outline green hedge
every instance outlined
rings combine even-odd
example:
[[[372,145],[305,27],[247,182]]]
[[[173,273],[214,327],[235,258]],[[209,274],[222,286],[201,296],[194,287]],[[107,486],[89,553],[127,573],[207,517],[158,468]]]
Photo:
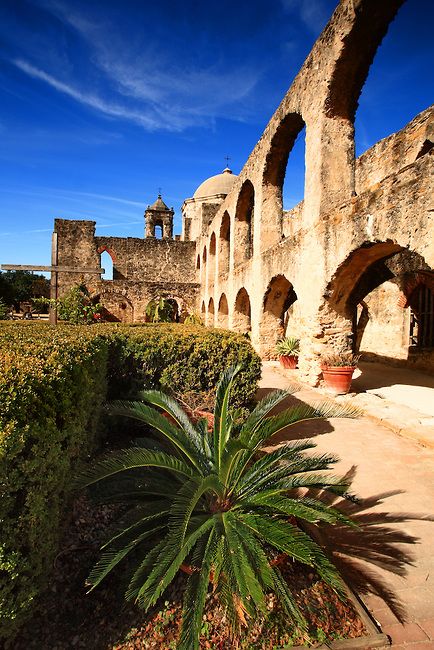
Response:
[[[241,362],[243,368],[235,382],[233,393],[233,402],[237,407],[245,404],[253,397],[261,370],[260,359],[245,336],[224,330],[210,329],[199,326],[191,326],[172,324],[148,324],[135,326],[112,326],[112,343],[109,364],[109,398],[132,397],[136,392],[144,387],[156,387],[168,392],[183,393],[191,391],[208,391],[214,387],[223,371],[230,366]]]
[[[28,610],[30,604],[40,588],[56,554],[65,501],[75,464],[96,447],[98,413],[106,394],[106,371],[109,343],[105,338],[80,328],[80,333],[74,329],[52,328],[47,325],[24,325],[13,323],[0,326],[0,617],[0,629],[5,637],[11,635]]]
[[[260,371],[260,361],[246,337],[228,332],[190,326],[155,324],[139,326],[108,325],[82,326],[62,325],[54,328],[44,323],[1,322],[0,327],[0,637],[11,637],[30,609],[32,601],[44,583],[57,551],[61,525],[76,464],[96,448],[99,440],[99,418],[101,407],[106,398],[131,397],[142,387],[157,387],[178,392],[210,391],[226,366],[241,362],[244,367],[237,380],[234,392],[237,404],[241,405],[252,397]]]

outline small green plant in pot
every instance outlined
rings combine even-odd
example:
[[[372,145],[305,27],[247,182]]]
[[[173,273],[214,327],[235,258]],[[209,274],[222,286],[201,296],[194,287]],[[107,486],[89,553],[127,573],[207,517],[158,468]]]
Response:
[[[266,615],[268,594],[275,593],[292,625],[306,631],[306,622],[293,596],[298,586],[287,583],[273,558],[281,553],[316,570],[319,575],[343,600],[346,596],[339,571],[314,540],[296,524],[303,521],[354,526],[351,519],[319,497],[305,497],[306,490],[317,489],[319,494],[337,494],[347,498],[348,482],[326,473],[337,459],[329,454],[305,454],[316,445],[310,441],[298,440],[284,443],[269,453],[261,453],[261,448],[276,434],[302,420],[329,417],[354,417],[359,413],[351,407],[328,403],[315,407],[307,405],[288,409],[276,415],[269,414],[288,395],[288,391],[275,391],[266,397],[242,420],[230,408],[231,387],[240,367],[226,370],[217,387],[213,428],[210,432],[204,419],[193,423],[175,400],[160,391],[142,392],[142,402],[115,402],[112,410],[151,426],[156,436],[141,440],[140,445],[110,454],[80,476],[79,484],[97,487],[100,496],[129,504],[130,508],[117,532],[104,546],[102,556],[88,577],[93,589],[121,562],[128,558],[129,582],[125,596],[147,610],[157,602],[183,566],[188,564],[189,574],[183,602],[183,618],[177,648],[181,650],[198,650],[205,602],[210,585],[224,607],[235,638],[242,627],[262,613]]]
[[[279,361],[284,368],[291,369],[295,369],[297,365],[298,361],[298,357],[300,346],[300,342],[298,338],[292,337],[285,337],[277,342],[275,349],[276,352],[279,357]]]
[[[321,357],[321,366],[324,382],[327,388],[332,392],[336,394],[345,394],[349,392],[351,385],[353,374],[358,364],[361,355],[348,352],[343,352],[339,353],[334,353],[327,355]]]

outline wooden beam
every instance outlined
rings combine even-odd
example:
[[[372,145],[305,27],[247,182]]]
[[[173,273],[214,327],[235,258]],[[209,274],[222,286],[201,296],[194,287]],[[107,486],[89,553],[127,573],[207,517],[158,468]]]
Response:
[[[0,267],[1,270],[14,270],[35,271],[39,271],[57,273],[70,273],[93,274],[100,274],[105,273],[105,269],[103,268],[94,269],[86,268],[62,266],[52,265],[53,266],[20,265],[6,264],[2,264]]]

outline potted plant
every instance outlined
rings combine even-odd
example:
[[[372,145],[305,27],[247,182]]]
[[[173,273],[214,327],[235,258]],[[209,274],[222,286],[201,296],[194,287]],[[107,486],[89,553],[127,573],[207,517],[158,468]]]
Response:
[[[292,337],[286,337],[279,340],[276,345],[275,350],[278,356],[279,356],[279,360],[282,366],[287,369],[295,369],[298,362],[298,358],[300,342],[298,338]]]
[[[92,590],[128,555],[130,576],[126,596],[148,611],[165,591],[183,565],[191,567],[184,596],[182,623],[178,650],[198,650],[204,607],[210,584],[224,607],[234,635],[239,635],[241,627],[267,609],[267,594],[273,592],[290,620],[303,630],[307,624],[296,604],[292,585],[286,581],[273,557],[282,552],[316,570],[322,579],[345,600],[346,592],[338,570],[313,539],[292,521],[304,521],[352,526],[351,519],[319,497],[304,498],[304,489],[317,488],[318,494],[338,494],[348,499],[348,481],[326,474],[337,458],[328,454],[305,454],[315,445],[309,440],[288,441],[266,455],[259,452],[271,437],[301,420],[328,417],[353,417],[358,414],[349,405],[302,406],[271,415],[272,409],[288,396],[288,391],[278,390],[266,396],[241,423],[230,410],[230,394],[234,379],[240,370],[239,366],[227,370],[221,377],[216,394],[213,429],[209,432],[203,419],[193,423],[174,399],[158,391],[148,390],[141,394],[142,402],[116,402],[112,408],[114,413],[137,419],[152,428],[153,434],[136,442],[136,446],[111,453],[81,475],[79,485],[98,485],[98,496],[127,503],[130,509],[116,533],[104,546],[102,555],[89,577]],[[169,422],[161,413],[171,415]]]
[[[361,355],[348,352],[342,352],[340,353],[334,353],[321,357],[321,368],[324,381],[326,387],[336,394],[345,394],[349,392],[354,371],[357,365]]]

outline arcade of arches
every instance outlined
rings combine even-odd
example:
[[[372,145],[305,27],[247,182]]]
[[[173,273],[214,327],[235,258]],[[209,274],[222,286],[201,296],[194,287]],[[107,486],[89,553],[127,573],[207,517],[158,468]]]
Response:
[[[203,182],[182,206],[182,234],[173,237],[173,212],[160,197],[145,212],[146,238],[95,237],[95,222],[56,220],[59,264],[98,267],[100,251],[109,250],[113,260],[113,281],[85,278],[94,291],[113,298],[126,320],[143,320],[147,303],[159,295],[182,299],[179,314],[198,312],[207,326],[226,327],[249,335],[254,346],[265,357],[272,355],[276,341],[285,334],[300,338],[299,376],[314,385],[319,380],[321,355],[334,351],[360,351],[370,357],[432,371],[434,359],[434,238],[432,198],[434,194],[434,107],[428,107],[401,130],[380,141],[359,157],[355,159],[354,124],[359,96],[378,47],[403,0],[391,0],[381,3],[370,0],[341,0],[238,176],[227,169]],[[291,157],[297,137],[304,144],[305,168],[303,200],[289,210],[283,210],[283,193],[291,184]],[[73,279],[63,274],[61,292]],[[163,224],[162,238],[155,237],[156,226]]]

